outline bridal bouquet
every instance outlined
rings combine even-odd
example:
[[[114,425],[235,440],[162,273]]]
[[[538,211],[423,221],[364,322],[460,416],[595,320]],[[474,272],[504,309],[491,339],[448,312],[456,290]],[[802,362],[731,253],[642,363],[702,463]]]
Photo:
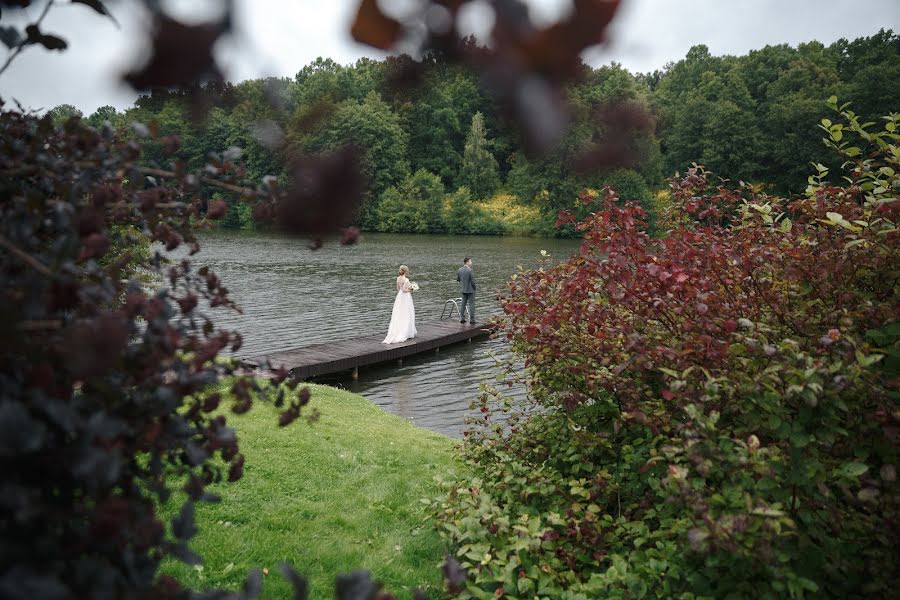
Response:
[[[419,285],[415,282],[410,282],[409,287],[410,291],[418,291],[419,289]]]

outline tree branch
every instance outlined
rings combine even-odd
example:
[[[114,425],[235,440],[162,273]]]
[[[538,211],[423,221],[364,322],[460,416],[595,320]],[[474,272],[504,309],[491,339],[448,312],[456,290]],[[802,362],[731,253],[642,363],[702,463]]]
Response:
[[[211,178],[205,177],[199,177],[200,181],[206,185],[223,189],[244,196],[266,197],[266,193],[254,189],[227,183]],[[136,170],[142,174],[167,178],[179,178],[178,174],[174,172],[155,168],[145,167],[136,167]]]
[[[24,50],[27,47],[32,44],[26,38],[12,51],[3,65],[0,69],[0,75],[2,75],[7,69],[15,58],[19,56]],[[56,0],[49,0],[39,17],[32,25],[39,27]]]
[[[0,234],[0,246],[4,247],[24,262],[40,273],[51,278],[55,276],[48,268],[33,257],[13,244],[13,243]]]

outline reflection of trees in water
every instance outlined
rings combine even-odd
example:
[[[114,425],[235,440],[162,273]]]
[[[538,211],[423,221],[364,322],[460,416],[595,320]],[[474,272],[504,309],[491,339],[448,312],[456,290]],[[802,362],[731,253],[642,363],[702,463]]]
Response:
[[[391,386],[394,398],[394,413],[408,420],[412,421],[414,417],[416,387],[409,376],[399,376]]]

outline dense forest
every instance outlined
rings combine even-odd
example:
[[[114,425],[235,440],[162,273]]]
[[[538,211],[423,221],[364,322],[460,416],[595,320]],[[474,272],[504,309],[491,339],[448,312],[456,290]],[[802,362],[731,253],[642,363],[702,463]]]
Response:
[[[57,121],[77,115],[99,129],[108,122],[122,135],[135,135],[135,121],[157,129],[160,136],[179,135],[181,144],[176,157],[192,168],[202,167],[210,155],[240,147],[248,179],[283,175],[290,156],[272,151],[272,141],[288,139],[288,152],[323,152],[350,142],[364,149],[370,188],[357,220],[365,230],[426,233],[551,234],[554,217],[561,208],[576,208],[578,189],[615,185],[621,198],[641,201],[653,213],[653,192],[664,187],[664,179],[699,162],[723,178],[746,181],[774,193],[799,192],[806,186],[811,162],[830,163],[817,125],[829,112],[824,101],[833,94],[849,102],[864,119],[887,114],[900,94],[900,35],[884,30],[873,36],[825,45],[814,41],[797,46],[769,46],[742,56],[713,56],[705,45],[694,46],[683,59],[652,73],[631,73],[617,63],[594,68],[584,65],[581,80],[567,90],[573,113],[567,136],[552,154],[536,158],[528,155],[517,136],[518,124],[505,121],[495,99],[485,95],[472,72],[433,53],[425,55],[423,84],[398,94],[396,77],[412,59],[406,55],[382,60],[361,59],[346,67],[323,57],[304,67],[292,78],[269,78],[205,87],[202,115],[186,93],[161,90],[139,97],[134,106],[120,113],[108,105],[85,117],[71,105],[59,105],[50,112]],[[615,133],[617,114],[608,107],[627,105],[651,116],[650,126],[630,135],[621,159],[631,167],[585,172],[576,169],[580,155]],[[210,190],[210,197],[222,197],[230,204],[225,226],[252,227],[250,209],[234,199]],[[163,143],[146,143],[143,159],[148,165],[165,165]]]

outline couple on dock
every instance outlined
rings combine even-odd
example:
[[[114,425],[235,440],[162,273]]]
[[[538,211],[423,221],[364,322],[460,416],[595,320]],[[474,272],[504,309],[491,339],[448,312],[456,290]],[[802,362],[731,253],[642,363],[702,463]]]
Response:
[[[382,343],[389,344],[402,342],[415,337],[417,333],[415,325],[415,311],[411,293],[418,290],[418,285],[408,279],[409,269],[406,265],[400,265],[399,274],[396,281],[397,295],[394,302],[391,319],[386,337]],[[469,321],[472,325],[476,324],[475,317],[474,299],[476,287],[471,258],[466,257],[462,267],[458,270],[457,275],[463,304],[460,308],[460,323],[465,323],[466,310],[468,307]]]

